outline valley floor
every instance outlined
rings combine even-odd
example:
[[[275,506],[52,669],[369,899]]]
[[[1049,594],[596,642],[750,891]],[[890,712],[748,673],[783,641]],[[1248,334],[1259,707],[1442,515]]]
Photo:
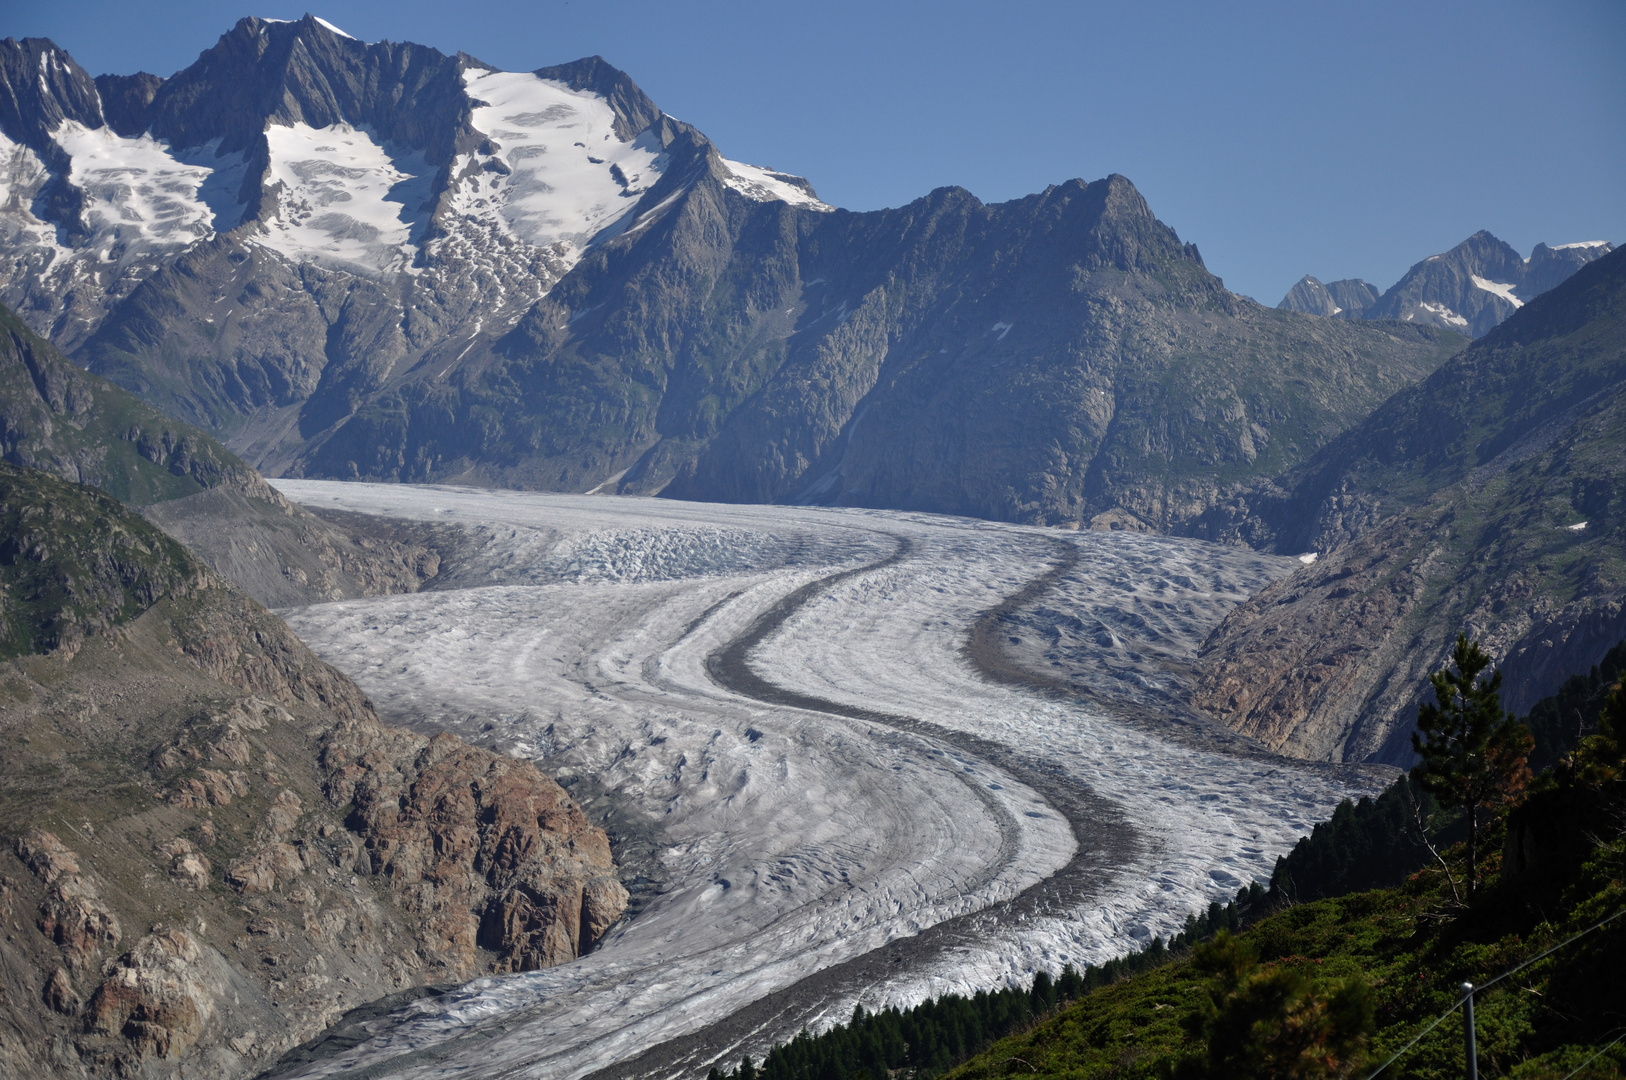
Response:
[[[595,808],[610,808],[625,849],[652,852],[643,862],[624,855],[637,910],[589,956],[563,967],[475,982],[366,1024],[366,1040],[302,1064],[283,1075],[498,1076],[674,1075],[697,1071],[865,1008],[1031,980],[1032,971],[1101,961],[1182,925],[1187,912],[1233,895],[1343,799],[1380,789],[1383,773],[1277,759],[1208,726],[1187,707],[1189,663],[1205,634],[1230,608],[1296,563],[1200,542],[1122,534],[1076,533],[915,514],[281,480],[275,486],[304,505],[463,527],[474,542],[429,592],[282,611],[300,638],[362,686],[388,722],[452,730],[472,741],[535,759]]]

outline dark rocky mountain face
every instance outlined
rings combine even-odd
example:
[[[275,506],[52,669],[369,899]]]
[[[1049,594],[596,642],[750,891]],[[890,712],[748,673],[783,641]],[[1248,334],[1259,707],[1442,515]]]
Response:
[[[1177,530],[1244,483],[1295,465],[1399,387],[1424,375],[1460,344],[1434,329],[1320,322],[1232,296],[1123,179],[1071,183],[998,207],[948,189],[893,211],[833,213],[801,179],[726,160],[698,132],[664,116],[626,76],[596,58],[518,75],[411,45],[354,42],[310,17],[295,24],[243,20],[192,67],[168,79],[74,80],[80,110],[54,127],[6,122],[14,197],[0,224],[16,239],[0,293],[79,361],[174,415],[212,431],[256,465],[275,473],[651,492],[705,499],[794,500],[911,507],[1018,520]],[[52,183],[81,192],[78,217],[57,215],[37,196]],[[113,184],[112,164],[143,169],[148,184]],[[9,43],[16,66],[53,46]],[[49,163],[28,139],[45,130],[58,150]]]
[[[1336,317],[1396,320],[1434,325],[1480,338],[1530,300],[1560,284],[1580,268],[1614,250],[1608,242],[1575,243],[1552,247],[1540,242],[1526,261],[1511,246],[1482,230],[1449,251],[1428,258],[1413,266],[1401,280],[1381,295],[1366,282],[1354,279],[1324,285],[1307,275],[1281,300],[1280,308]]]
[[[0,513],[8,538],[0,573],[0,913],[9,929],[0,945],[0,1072],[7,1076],[241,1077],[254,1075],[354,1007],[420,985],[564,963],[590,948],[626,908],[606,836],[536,767],[441,736],[432,739],[382,726],[358,688],[307,650],[284,625],[140,517],[100,491],[0,462]]]
[[[1285,295],[1277,308],[1330,317],[1357,319],[1364,317],[1365,312],[1380,296],[1379,290],[1362,279],[1346,279],[1325,283],[1307,274]]]
[[[1321,550],[1321,558],[1241,605],[1203,646],[1202,704],[1236,728],[1303,756],[1407,763],[1410,727],[1429,671],[1440,666],[1458,629],[1479,639],[1506,667],[1506,705],[1520,713],[1574,670],[1585,670],[1626,633],[1626,314],[1626,254],[1614,251],[1535,300],[1413,389],[1405,390],[1254,500],[1256,537],[1276,536],[1279,550]]]

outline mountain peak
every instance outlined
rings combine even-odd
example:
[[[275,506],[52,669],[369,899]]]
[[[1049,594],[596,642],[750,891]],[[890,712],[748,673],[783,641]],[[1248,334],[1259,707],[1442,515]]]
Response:
[[[1539,244],[1530,261],[1523,258],[1513,247],[1487,230],[1480,230],[1452,248],[1415,264],[1368,312],[1366,317],[1430,323],[1475,337],[1483,336],[1532,298],[1558,284],[1588,262],[1613,249],[1608,246],[1554,249]]]
[[[1365,312],[1379,297],[1378,289],[1361,279],[1345,279],[1324,283],[1310,275],[1305,275],[1284,297],[1276,308],[1324,316],[1351,319],[1363,318]]]
[[[622,141],[630,141],[659,122],[662,112],[627,74],[609,63],[602,56],[594,55],[565,64],[540,68],[533,72],[537,77],[562,83],[574,90],[594,93],[608,101],[616,114],[615,133]]]

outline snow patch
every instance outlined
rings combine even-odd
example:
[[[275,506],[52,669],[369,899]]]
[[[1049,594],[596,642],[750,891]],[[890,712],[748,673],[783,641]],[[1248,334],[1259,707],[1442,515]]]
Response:
[[[466,92],[473,103],[473,125],[488,136],[494,153],[462,155],[453,167],[452,206],[454,212],[536,246],[555,249],[569,268],[593,242],[624,232],[637,201],[662,176],[668,159],[654,131],[646,131],[628,143],[615,136],[615,113],[605,98],[527,73],[512,73],[470,68],[463,73]]]
[[[91,246],[183,246],[239,225],[244,208],[235,199],[243,177],[244,162],[241,154],[216,157],[217,141],[178,155],[166,143],[147,135],[125,139],[106,127],[90,129],[75,121],[64,121],[51,136],[71,158],[70,181],[86,193],[84,217],[95,238]]]
[[[1568,531],[1577,532],[1584,531],[1588,525],[1588,521],[1582,521],[1565,527]]]
[[[394,155],[365,129],[342,123],[319,129],[302,124],[269,126],[266,132],[272,160],[267,184],[276,190],[277,206],[258,242],[294,260],[332,264],[373,273],[409,271],[416,254],[414,234],[430,215],[430,189],[434,171],[419,154]]]
[[[1499,283],[1471,274],[1471,281],[1477,288],[1495,295],[1511,304],[1515,308],[1523,307],[1523,302],[1514,295],[1515,285]]]
[[[1442,304],[1424,301],[1418,306],[1442,323],[1453,328],[1465,329],[1470,325],[1468,320]],[[1408,313],[1407,320],[1411,321],[1412,315]]]
[[[1003,322],[996,322],[992,327],[990,332],[997,333],[999,337],[995,340],[1003,340],[1014,326],[1014,324]]]
[[[1317,561],[1319,554],[1318,552],[1307,552],[1296,557],[1301,564],[1310,565]]]
[[[730,175],[724,178],[725,185],[755,201],[783,201],[791,205],[821,212],[833,212],[835,208],[818,199],[808,181],[804,178],[724,158],[723,162]]]
[[[1595,241],[1575,242],[1552,246],[1551,250],[1581,249],[1588,248],[1605,247],[1609,246],[1609,241],[1596,240]]]
[[[356,40],[353,35],[347,33],[328,21],[319,17],[313,16],[314,21],[338,36],[352,40]]]

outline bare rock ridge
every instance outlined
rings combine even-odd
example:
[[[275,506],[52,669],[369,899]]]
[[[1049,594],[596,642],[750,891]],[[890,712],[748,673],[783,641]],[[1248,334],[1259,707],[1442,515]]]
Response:
[[[1277,308],[1346,319],[1382,319],[1425,323],[1480,338],[1534,298],[1561,283],[1582,267],[1614,250],[1608,242],[1585,242],[1550,246],[1538,242],[1528,259],[1489,232],[1481,230],[1449,251],[1429,257],[1414,265],[1395,285],[1380,295],[1372,285],[1355,278],[1325,284],[1307,275],[1285,295]]]
[[[0,559],[6,626],[71,624],[90,605],[110,614],[80,638],[9,654],[0,676],[0,915],[9,930],[0,946],[0,1072],[12,1075],[246,1077],[351,1008],[413,986],[557,964],[585,952],[618,919],[626,903],[604,833],[532,765],[473,748],[447,735],[431,738],[383,727],[355,685],[310,654],[279,621],[139,517],[104,495],[39,472],[0,464],[0,512],[31,523],[29,551]],[[29,592],[26,575],[45,571],[69,581],[77,606]],[[124,537],[111,564],[95,563],[108,535]]]
[[[5,72],[50,68],[56,79],[16,88],[17,110],[0,118],[15,163],[0,298],[82,364],[218,438],[269,474],[668,494],[695,499],[810,502],[922,509],[1028,522],[1179,531],[1251,481],[1287,470],[1463,344],[1440,328],[1319,319],[1264,308],[1227,291],[1124,177],[1069,182],[1000,206],[945,188],[897,209],[855,215],[822,204],[806,181],[728,159],[700,133],[663,114],[629,78],[597,57],[520,74],[410,44],[358,42],[309,17],[289,24],[243,19],[190,68],[166,78],[90,79],[50,42],[8,42]],[[142,190],[95,171],[86,149],[94,137],[182,197],[138,230],[117,224]]]
[[[1439,666],[1458,628],[1480,639],[1507,666],[1508,707],[1521,712],[1576,670],[1585,670],[1626,633],[1626,355],[1626,256],[1617,250],[1533,301],[1417,386],[1397,396],[1256,498],[1247,514],[1227,526],[1276,543],[1280,551],[1323,551],[1314,562],[1241,604],[1203,646],[1200,703],[1233,727],[1283,751],[1305,757],[1407,763],[1407,738],[1427,672]]]

